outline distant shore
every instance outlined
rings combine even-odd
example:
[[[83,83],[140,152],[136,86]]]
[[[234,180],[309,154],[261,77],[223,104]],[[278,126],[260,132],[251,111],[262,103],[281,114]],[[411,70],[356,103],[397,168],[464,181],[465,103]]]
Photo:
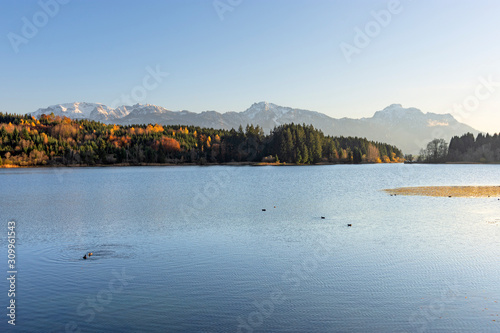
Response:
[[[58,164],[32,165],[25,165],[21,166],[17,165],[1,165],[0,168],[65,168],[94,167],[119,167],[142,166],[163,166],[167,167],[172,166],[309,166],[332,165],[353,165],[376,164],[397,164],[396,162],[386,163],[376,163],[364,162],[360,163],[338,162],[324,162],[313,164],[282,163],[263,162],[229,162],[225,163],[205,163],[201,164],[197,163],[126,163],[104,164],[95,164],[91,165],[83,164],[68,164],[70,165]]]
[[[391,189],[384,189],[384,191],[392,195],[422,196],[445,197],[500,197],[500,186],[424,186],[420,187],[407,187]]]
[[[404,164],[418,164],[437,165],[441,164],[450,165],[455,165],[466,164],[464,165],[473,164],[500,164],[500,162],[462,162],[464,161],[458,162],[443,162],[439,163],[427,162],[411,162],[405,161]]]
[[[267,162],[237,162],[215,163],[190,163],[186,162],[180,163],[171,162],[169,163],[126,163],[104,164],[94,164],[90,165],[84,164],[56,164],[34,165],[0,165],[0,169],[5,168],[62,168],[66,167],[70,168],[87,167],[117,167],[140,166],[221,166],[298,166],[331,165],[354,165],[377,164],[403,164],[402,162],[381,163],[367,162],[356,163],[346,162],[323,162],[312,164],[283,163]],[[479,162],[451,162],[439,163],[417,162],[405,162],[404,164],[443,165],[468,165],[472,164],[476,165],[499,165],[500,162],[489,162],[485,163]]]

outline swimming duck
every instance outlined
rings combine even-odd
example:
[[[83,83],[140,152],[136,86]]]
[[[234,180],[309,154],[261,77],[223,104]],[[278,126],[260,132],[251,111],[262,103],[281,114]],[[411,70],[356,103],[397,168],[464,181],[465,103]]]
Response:
[[[87,259],[87,255],[85,254],[83,257],[83,259]]]

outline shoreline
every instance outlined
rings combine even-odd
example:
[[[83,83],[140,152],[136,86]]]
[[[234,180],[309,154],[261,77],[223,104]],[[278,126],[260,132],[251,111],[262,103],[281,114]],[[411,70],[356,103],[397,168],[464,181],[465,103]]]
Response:
[[[91,165],[87,164],[73,164],[69,165],[59,164],[31,165],[14,165],[10,164],[4,165],[0,165],[0,169],[32,168],[65,168],[96,167],[125,167],[142,166],[146,167],[151,166],[163,166],[167,167],[172,166],[311,166],[334,165],[364,165],[377,164],[381,165],[400,164],[440,165],[500,165],[500,162],[489,162],[485,163],[477,162],[453,162],[437,163],[415,162],[393,162],[387,163],[365,162],[358,163],[338,162],[321,162],[313,164],[282,163],[268,162],[238,162],[216,163],[206,163],[202,164],[189,162],[177,163],[168,162],[170,163],[127,163],[105,164],[95,164]]]
[[[69,165],[59,164],[31,165],[22,166],[16,165],[1,165],[0,169],[35,168],[71,168],[90,167],[88,168],[97,167],[127,167],[142,166],[146,167],[151,166],[163,166],[167,167],[178,166],[311,166],[334,165],[361,165],[378,164],[382,165],[395,164],[402,164],[402,162],[382,163],[362,162],[362,163],[332,162],[322,162],[314,164],[281,163],[259,162],[228,162],[226,163],[206,163],[202,164],[194,163],[127,163],[105,164],[95,164],[91,165],[83,164],[73,164]]]
[[[461,161],[459,162],[446,162],[442,163],[422,162],[404,162],[404,164],[414,164],[433,165],[468,165],[472,164],[485,165],[492,164],[492,165],[496,164],[500,164],[500,162],[467,162]]]

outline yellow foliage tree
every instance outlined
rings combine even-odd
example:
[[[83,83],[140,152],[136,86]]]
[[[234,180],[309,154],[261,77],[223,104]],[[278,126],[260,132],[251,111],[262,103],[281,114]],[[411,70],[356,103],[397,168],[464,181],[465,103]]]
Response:
[[[158,133],[159,132],[163,132],[164,130],[164,129],[161,125],[157,124],[155,124],[153,130]]]
[[[111,127],[110,132],[111,136],[113,134],[121,128],[115,124],[114,124],[112,128]]]
[[[402,162],[401,158],[400,158],[396,156],[396,153],[392,152],[391,155],[391,160],[396,163],[400,163]]]
[[[370,143],[368,146],[367,157],[368,162],[376,163],[380,163],[380,156],[379,150],[377,147]],[[378,160],[379,162],[377,162]]]

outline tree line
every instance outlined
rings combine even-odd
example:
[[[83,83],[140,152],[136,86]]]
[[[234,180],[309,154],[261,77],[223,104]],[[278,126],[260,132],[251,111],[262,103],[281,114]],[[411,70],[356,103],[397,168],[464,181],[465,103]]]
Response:
[[[174,125],[164,126],[156,124],[122,126],[87,120],[73,120],[69,118],[52,115],[43,115],[38,119],[31,116],[0,113],[0,165],[23,166],[48,165],[80,165],[164,163],[193,163],[197,164],[243,162],[264,162],[305,164],[328,163],[358,163],[367,162],[376,163],[403,162],[402,153],[397,147],[356,137],[336,137],[326,136],[311,125],[286,124],[277,127],[266,136],[259,126],[247,125],[245,129],[241,126],[237,129],[226,130],[191,126]]]
[[[427,147],[421,150],[417,160],[419,162],[437,163],[454,162],[466,162],[491,163],[500,162],[500,138],[499,134],[492,135],[479,133],[475,139],[473,133],[468,133],[461,136],[454,136],[451,140],[449,144],[443,139],[435,139],[428,143]],[[407,160],[412,158],[406,157]]]

